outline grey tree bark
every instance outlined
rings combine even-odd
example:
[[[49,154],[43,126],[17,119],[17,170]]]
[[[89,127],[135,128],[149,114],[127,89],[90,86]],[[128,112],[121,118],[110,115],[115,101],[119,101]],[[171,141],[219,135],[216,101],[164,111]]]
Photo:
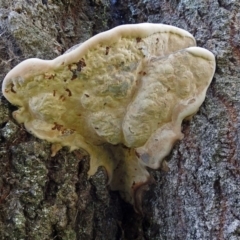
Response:
[[[87,173],[89,164],[87,152],[79,150],[70,153],[67,148],[62,150],[54,157],[50,158],[50,143],[34,138],[12,119],[11,112],[15,109],[1,95],[0,110],[0,239],[12,240],[87,239],[110,239],[192,240],[199,239],[208,240],[240,239],[240,116],[240,2],[236,0],[85,0],[78,1],[66,0],[0,0],[0,75],[2,80],[11,68],[24,59],[31,57],[51,59],[63,53],[72,46],[87,39],[97,33],[121,24],[147,22],[170,24],[187,30],[195,36],[198,45],[211,51],[215,54],[217,62],[216,72],[205,101],[200,110],[191,121],[183,124],[184,139],[176,145],[168,158],[170,172],[151,171],[155,181],[143,198],[143,215],[136,214],[132,207],[121,199],[118,193],[109,191],[107,184],[107,176],[104,168],[100,168],[96,174],[88,180]]]

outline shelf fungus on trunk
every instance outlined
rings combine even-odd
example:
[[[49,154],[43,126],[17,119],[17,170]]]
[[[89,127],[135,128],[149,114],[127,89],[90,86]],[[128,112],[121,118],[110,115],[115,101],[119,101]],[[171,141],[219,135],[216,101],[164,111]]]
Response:
[[[90,166],[89,175],[94,174],[99,166],[104,166],[108,173],[111,190],[118,190],[125,200],[135,205],[136,210],[140,210],[141,193],[146,187],[151,178],[146,167],[157,169],[163,165],[164,158],[168,155],[176,141],[182,139],[181,124],[184,119],[196,113],[204,100],[206,92],[215,71],[215,59],[212,53],[205,49],[197,47],[195,40],[191,34],[184,30],[171,26],[160,24],[142,23],[144,24],[124,25],[96,35],[69,52],[52,60],[28,59],[19,64],[8,73],[3,82],[2,89],[4,96],[13,104],[20,108],[12,114],[19,123],[24,123],[26,129],[37,137],[53,143],[53,155],[63,146],[69,146],[71,150],[82,148],[90,154]]]

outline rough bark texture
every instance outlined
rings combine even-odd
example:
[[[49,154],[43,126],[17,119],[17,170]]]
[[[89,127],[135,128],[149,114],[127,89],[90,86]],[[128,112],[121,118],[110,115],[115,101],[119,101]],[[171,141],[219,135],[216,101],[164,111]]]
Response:
[[[36,139],[28,133],[12,119],[11,114],[14,108],[1,96],[0,105],[0,239],[12,240],[21,239],[28,240],[73,239],[112,239],[190,240],[201,239],[217,240],[226,239],[235,240],[240,239],[240,116],[240,4],[238,0],[85,0],[78,1],[66,0],[0,0],[0,75],[2,80],[10,69],[25,58],[36,57],[51,59],[64,52],[70,47],[88,38],[97,33],[123,23],[149,22],[171,24],[189,31],[195,36],[198,45],[212,51],[217,57],[217,70],[205,101],[197,115],[183,126],[184,139],[176,145],[168,159],[170,171],[166,173],[160,170],[151,172],[155,179],[155,183],[145,195],[143,202],[143,215],[136,214],[130,205],[121,200],[119,193],[108,191],[106,171],[102,168],[89,180],[87,174],[89,163],[87,153],[80,150],[69,153],[68,149],[63,149],[54,157],[50,158],[50,145],[46,142]]]

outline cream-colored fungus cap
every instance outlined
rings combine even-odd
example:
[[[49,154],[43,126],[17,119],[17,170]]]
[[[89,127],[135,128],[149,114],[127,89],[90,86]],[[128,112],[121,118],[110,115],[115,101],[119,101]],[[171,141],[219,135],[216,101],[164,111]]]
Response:
[[[2,91],[5,97],[13,104],[20,108],[12,114],[19,123],[23,123],[28,131],[37,137],[53,143],[53,156],[63,146],[69,146],[71,150],[82,148],[90,154],[90,166],[89,175],[94,174],[99,166],[105,166],[108,172],[110,185],[113,190],[119,190],[124,198],[131,203],[138,201],[135,196],[140,196],[139,189],[149,181],[150,177],[145,167],[157,168],[161,166],[163,159],[171,150],[175,141],[182,138],[181,125],[183,119],[196,113],[204,99],[215,70],[215,60],[213,54],[204,49],[195,47],[196,43],[192,35],[186,31],[169,25],[145,23],[132,25],[123,25],[97,35],[91,38],[73,50],[53,60],[27,59],[11,70],[4,79],[2,86]]]

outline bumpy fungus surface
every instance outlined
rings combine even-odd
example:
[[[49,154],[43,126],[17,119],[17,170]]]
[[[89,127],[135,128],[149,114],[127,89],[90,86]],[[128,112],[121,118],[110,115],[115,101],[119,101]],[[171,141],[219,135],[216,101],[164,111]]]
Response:
[[[38,137],[53,143],[53,155],[63,146],[69,146],[71,150],[78,148],[84,148],[90,155],[90,166],[89,175],[94,174],[100,165],[105,166],[109,175],[109,183],[112,190],[119,190],[124,198],[131,203],[136,203],[140,195],[138,190],[148,182],[150,177],[146,167],[157,169],[161,166],[164,159],[171,150],[175,141],[183,138],[181,131],[181,124],[184,119],[196,113],[198,109],[204,100],[206,92],[215,71],[215,60],[213,54],[206,50],[195,46],[195,40],[191,34],[176,27],[159,24],[146,24],[124,25],[96,35],[75,49],[53,60],[28,59],[18,65],[8,73],[3,82],[2,89],[4,96],[13,104],[20,108],[12,114],[19,123],[23,123],[28,131]]]

